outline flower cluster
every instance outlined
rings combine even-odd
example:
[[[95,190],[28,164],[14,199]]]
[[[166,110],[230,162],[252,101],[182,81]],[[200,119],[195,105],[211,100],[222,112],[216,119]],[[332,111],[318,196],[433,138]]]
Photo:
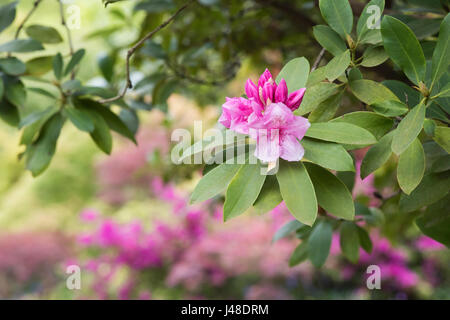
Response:
[[[245,87],[247,98],[240,97],[226,98],[226,102],[222,105],[223,112],[219,120],[222,125],[240,134],[247,134],[256,141],[255,156],[264,162],[272,162],[280,158],[290,161],[299,161],[304,156],[304,150],[299,141],[303,138],[310,125],[307,119],[293,113],[301,104],[306,89],[302,88],[289,94],[286,82],[283,78],[277,85],[268,69],[265,69],[256,86],[249,78]]]

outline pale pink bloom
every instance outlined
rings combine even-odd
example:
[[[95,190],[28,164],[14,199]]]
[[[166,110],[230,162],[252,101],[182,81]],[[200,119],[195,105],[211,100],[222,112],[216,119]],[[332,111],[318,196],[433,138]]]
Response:
[[[284,103],[272,103],[266,109],[264,113],[261,117],[254,117],[249,121],[250,136],[256,140],[257,144],[255,152],[255,156],[261,160],[268,162],[275,161],[280,157],[288,161],[297,161],[301,160],[304,154],[304,150],[299,141],[303,138],[310,125],[309,121],[305,118],[299,116],[295,116],[289,108]]]

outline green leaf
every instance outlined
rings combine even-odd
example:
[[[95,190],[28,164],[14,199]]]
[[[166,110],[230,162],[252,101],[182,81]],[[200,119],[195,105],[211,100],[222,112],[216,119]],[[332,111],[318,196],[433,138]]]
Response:
[[[89,113],[82,109],[78,109],[71,106],[66,106],[64,109],[64,115],[66,115],[69,119],[79,130],[91,133],[93,132],[95,128],[93,120],[91,118]]]
[[[313,27],[313,33],[315,38],[323,48],[330,52],[333,56],[337,56],[341,54],[347,50],[347,47],[345,43],[339,35],[327,25],[317,25]]]
[[[351,194],[343,182],[329,171],[311,163],[304,163],[305,166],[312,181],[319,205],[328,212],[339,218],[350,220],[354,220],[354,206],[352,196]]]
[[[281,194],[284,201],[291,214],[299,221],[307,225],[312,226],[317,216],[317,209],[318,211],[316,196],[313,185],[304,165],[300,162],[294,162],[280,161],[280,165],[279,170],[276,175],[279,185]]]
[[[226,199],[224,205],[224,220],[226,221],[243,213],[250,207],[251,207],[257,198],[263,186],[266,176],[262,174],[260,165],[254,164],[243,164],[230,183],[226,192]]]
[[[288,88],[288,92],[291,93],[302,88],[306,87],[306,83],[309,75],[310,67],[309,63],[307,59],[303,57],[298,57],[300,58],[295,58],[289,61],[282,69],[278,75],[276,79],[276,83],[279,83],[283,79],[285,80]]]
[[[9,102],[13,104],[17,107],[24,107],[26,100],[26,96],[27,96],[25,88],[23,84],[20,80],[13,79],[13,81],[7,81],[5,84],[5,95]]]
[[[278,229],[274,235],[272,239],[272,244],[280,239],[287,237],[290,234],[294,232],[301,227],[304,226],[302,223],[297,220],[291,220]]]
[[[450,153],[450,129],[449,127],[437,126],[435,129],[435,131],[433,139],[448,153]]]
[[[371,106],[374,111],[385,116],[392,117],[394,117],[402,115],[408,112],[408,107],[403,103],[399,101],[393,100],[385,100],[385,101],[373,104]]]
[[[62,77],[62,73],[64,64],[62,55],[60,54],[62,53],[58,53],[54,56],[52,64],[53,70],[55,76],[59,81]]]
[[[300,141],[305,151],[304,159],[312,162],[323,167],[331,170],[342,171],[355,171],[353,159],[343,146],[335,143],[312,139],[305,138]]]
[[[62,42],[63,40],[61,36],[57,30],[55,28],[46,26],[38,25],[32,25],[27,27],[25,31],[29,37],[42,43],[54,44]]]
[[[43,56],[45,57],[40,57],[34,58],[26,62],[26,65],[27,75],[38,76],[44,75],[45,74],[51,70],[52,70],[52,63],[53,57],[51,56]]]
[[[16,52],[20,53],[36,51],[44,49],[41,43],[33,39],[20,39],[16,40],[13,40],[8,42],[1,45],[0,46],[0,52]]]
[[[26,67],[24,63],[18,59],[14,57],[7,57],[9,58],[4,58],[0,59],[0,69],[6,73],[7,74],[14,76],[20,75],[26,72]]]
[[[409,106],[414,106],[420,103],[421,97],[420,93],[416,90],[409,86],[403,82],[395,80],[386,80],[381,83],[393,92],[398,99],[393,100],[398,100]]]
[[[0,77],[0,102],[2,101],[4,92],[4,82],[2,77]]]
[[[48,91],[44,89],[36,87],[28,87],[27,90],[28,92],[32,92],[36,93],[40,95],[46,96],[46,97],[55,100],[53,99],[58,99],[58,95],[57,97],[55,94]]]
[[[20,121],[20,117],[19,112],[16,106],[12,104],[8,101],[8,100],[4,99],[0,101],[0,118],[8,124],[15,127],[18,126],[18,125]]]
[[[344,91],[332,96],[319,104],[310,114],[308,118],[309,122],[326,122],[332,119],[336,113],[339,108]]]
[[[443,172],[449,170],[450,170],[450,154],[447,154],[440,157],[432,164],[431,171],[434,172]]]
[[[27,121],[29,121],[28,125],[24,129],[21,137],[20,144],[23,145],[30,145],[34,140],[37,135],[40,131],[43,126],[48,120],[52,116],[59,110],[53,106],[51,106],[46,109],[42,111],[38,111],[34,113],[39,113],[39,116],[32,116],[33,113],[26,117],[24,120],[30,117]]]
[[[46,109],[33,112],[28,115],[20,121],[19,128],[20,129],[26,126],[32,125],[42,119],[45,119],[45,121],[50,117],[48,116],[52,114],[56,111],[55,107],[51,106],[47,108]]]
[[[422,129],[425,116],[425,105],[421,103],[411,110],[402,120],[399,124],[396,130],[392,143],[392,151],[398,155],[399,155],[406,150],[419,134]]]
[[[213,197],[224,191],[228,186],[230,182],[236,174],[242,165],[240,164],[228,164],[224,163],[217,166],[204,175],[195,188],[190,198],[190,203],[198,203],[204,201]]]
[[[383,63],[388,59],[388,55],[387,54],[382,46],[377,46],[379,47],[370,47],[366,50],[365,51],[363,55],[363,59],[361,63],[362,66],[367,67],[374,67],[379,65]]]
[[[362,248],[369,254],[372,252],[373,246],[372,242],[368,233],[365,229],[357,225],[356,226],[358,232],[359,242]]]
[[[9,3],[0,7],[0,32],[1,32],[6,29],[9,25],[11,25],[15,18],[16,14],[16,6],[18,2],[19,1],[15,1],[10,3]]]
[[[364,44],[367,43],[375,44],[381,42],[381,37],[380,30],[375,28],[370,30],[368,21],[373,26],[377,24],[376,17],[377,19],[376,12],[377,11],[373,11],[370,7],[376,5],[379,9],[380,17],[384,10],[385,2],[384,0],[372,0],[366,5],[361,14],[358,20],[357,27],[357,36],[358,43]]]
[[[424,214],[416,219],[416,223],[419,228],[424,234],[437,241],[445,245],[450,248],[450,228],[448,227],[450,224],[450,212],[448,209],[450,205],[450,196],[448,196],[432,205],[427,208]]]
[[[400,155],[398,165],[397,172],[397,176],[398,182],[400,186],[404,193],[409,194],[415,189],[422,179],[425,171],[425,156],[423,148],[420,140],[416,138],[406,150]]]
[[[321,103],[339,92],[339,86],[333,83],[325,82],[321,82],[308,88],[306,91],[299,109],[295,110],[295,114],[299,115],[303,115],[312,111]]]
[[[279,186],[276,177],[273,175],[268,175],[266,179],[260,193],[258,197],[253,205],[256,210],[260,213],[264,213],[268,212],[272,210],[281,203],[282,199],[280,192]]]
[[[319,0],[319,5],[321,13],[325,21],[344,39],[346,39],[346,35],[350,35],[352,30],[353,22],[353,13],[348,0]]]
[[[357,263],[359,258],[359,250],[360,246],[358,228],[354,223],[350,222],[343,222],[340,228],[340,245],[343,255],[349,260],[353,263]]]
[[[341,122],[329,122],[325,123],[312,123],[310,128],[306,132],[305,136],[322,140],[346,144],[364,145],[368,145],[373,144],[377,142],[376,138],[367,130],[355,125],[349,123]]]
[[[67,76],[80,62],[84,56],[85,55],[85,51],[84,49],[80,49],[74,53],[64,71],[64,75]]]
[[[313,229],[310,236],[308,240],[308,254],[310,259],[312,263],[315,267],[320,268],[325,262],[328,256],[331,247],[332,235],[332,226],[326,221],[320,221]]]
[[[449,191],[450,187],[450,171],[440,173],[433,173],[425,175],[418,187],[409,195],[402,194],[400,201],[400,209],[404,212],[411,212],[419,209],[422,207],[432,204],[446,196]]]
[[[332,122],[343,122],[353,124],[359,127],[363,128],[372,133],[375,138],[379,139],[385,135],[388,131],[392,129],[394,123],[393,120],[382,115],[376,113],[364,111],[358,111],[345,114],[339,117],[332,120]]]
[[[351,61],[350,52],[351,51],[347,50],[346,51],[339,55],[335,57],[327,64],[326,69],[326,76],[329,81],[332,82],[344,73],[345,71],[349,66]]]
[[[88,112],[93,122],[95,127],[94,132],[90,133],[91,137],[96,144],[101,150],[107,154],[110,154],[112,150],[112,145],[113,143],[111,134],[107,123],[101,115],[94,111],[89,109],[85,109],[86,112]]]
[[[297,265],[304,261],[308,258],[308,247],[307,242],[302,241],[295,249],[289,260],[289,266],[292,267]]]
[[[75,106],[81,106],[93,110],[100,115],[104,119],[111,130],[116,132],[127,138],[136,144],[137,143],[135,139],[134,135],[130,130],[119,117],[108,108],[95,101],[88,99],[76,99],[75,102]]]
[[[146,0],[148,1],[141,2],[136,5],[134,9],[135,10],[143,10],[150,13],[157,13],[165,11],[174,9],[175,5],[172,0]]]
[[[74,80],[69,80],[62,83],[61,88],[63,91],[68,92],[72,92],[77,90],[81,88],[81,82],[77,79],[72,79]]]
[[[418,86],[420,81],[424,82],[425,76],[425,72],[426,66],[424,54],[419,42],[410,28],[398,19],[385,15],[381,24],[381,32],[385,49],[389,56],[404,72],[409,79]]]
[[[378,143],[372,146],[366,154],[362,162],[361,167],[361,178],[363,179],[386,163],[392,154],[391,147],[392,140],[394,135],[394,130],[380,139]]]
[[[99,56],[98,60],[98,64],[101,72],[104,78],[109,82],[111,82],[114,74],[114,69],[115,59],[109,55],[107,54],[103,54]]]
[[[33,176],[35,177],[42,173],[49,165],[52,159],[56,149],[56,145],[64,122],[64,120],[60,113],[57,113],[50,118],[44,125],[41,130],[38,138],[26,151],[26,168],[31,171]]]
[[[450,62],[450,47],[449,43],[450,39],[450,14],[447,14],[442,22],[440,27],[439,36],[436,47],[433,54],[432,60],[431,83],[430,88],[434,88],[433,87],[435,83],[448,69]]]
[[[350,87],[354,95],[361,101],[369,105],[370,105],[388,100],[392,100],[397,101],[399,100],[395,94],[386,87],[380,83],[370,80],[362,79],[349,82]]]
[[[321,82],[326,79],[325,70],[326,72],[326,66],[324,66],[316,69],[310,73],[306,86],[308,88],[309,88]]]

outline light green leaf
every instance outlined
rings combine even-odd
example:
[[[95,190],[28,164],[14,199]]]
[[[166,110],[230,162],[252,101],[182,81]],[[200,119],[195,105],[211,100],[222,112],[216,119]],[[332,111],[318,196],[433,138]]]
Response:
[[[435,83],[448,69],[450,62],[450,47],[449,43],[450,39],[450,14],[448,13],[442,22],[440,27],[439,36],[436,47],[433,54],[432,61],[431,81],[430,88],[434,88],[433,87]]]
[[[346,35],[350,35],[352,30],[353,22],[353,14],[348,0],[319,0],[319,5],[321,13],[325,21],[344,39],[346,39]]]
[[[351,61],[350,52],[351,51],[347,50],[346,51],[339,55],[335,57],[327,64],[326,69],[326,73],[327,79],[331,82],[332,82],[344,73],[345,71],[349,66]]]
[[[313,33],[315,38],[323,48],[330,52],[333,56],[337,56],[341,54],[347,50],[347,47],[345,43],[339,35],[327,25],[317,25],[313,27]]]
[[[410,28],[398,19],[385,15],[381,24],[381,32],[385,49],[390,57],[404,72],[409,79],[418,86],[420,81],[424,82],[425,76],[425,72],[426,66],[424,54],[419,42]]]
[[[440,173],[432,173],[424,176],[418,187],[409,195],[402,194],[400,201],[400,209],[404,212],[411,212],[434,203],[447,195],[450,189],[450,171]]]
[[[416,138],[406,150],[400,155],[398,165],[397,172],[397,176],[398,182],[400,186],[404,193],[409,194],[415,189],[422,179],[425,171],[425,156],[423,148],[420,140]]]
[[[382,115],[376,113],[365,111],[358,111],[345,114],[339,117],[332,120],[332,122],[343,122],[353,124],[360,127],[365,129],[371,133],[372,133],[375,138],[379,139],[385,135],[388,131],[392,129],[394,123],[393,120]]]
[[[361,167],[361,178],[363,179],[386,163],[392,154],[391,147],[392,140],[394,135],[394,130],[380,139],[378,143],[372,146],[366,154],[362,162]]]
[[[66,67],[64,71],[64,75],[66,76],[67,75],[78,65],[84,56],[85,55],[85,51],[84,49],[80,49],[74,53]]]
[[[340,245],[343,255],[349,260],[353,263],[357,263],[359,256],[359,246],[360,248],[359,235],[358,230],[356,224],[349,222],[343,222],[340,228]]]
[[[44,75],[45,74],[51,70],[52,70],[52,63],[53,57],[51,56],[43,56],[45,57],[40,57],[34,58],[26,62],[26,65],[27,75],[38,76]]]
[[[295,114],[299,115],[303,115],[312,111],[321,103],[339,92],[339,86],[333,83],[325,82],[321,82],[308,88],[306,91],[299,109],[295,110]]]
[[[308,254],[310,259],[312,263],[315,267],[320,268],[325,262],[328,256],[331,247],[332,235],[332,226],[326,221],[320,221],[313,229],[310,236],[308,240]]]
[[[363,79],[359,80],[356,80],[349,83],[352,91],[355,96],[361,101],[369,105],[370,105],[388,100],[400,101],[399,100],[396,95],[386,87],[380,83],[370,80]]]
[[[399,116],[404,114],[408,112],[408,107],[403,103],[399,101],[393,100],[385,100],[385,101],[377,103],[372,104],[371,106],[374,111],[385,116],[392,117]]]
[[[336,113],[340,105],[341,100],[343,95],[343,91],[332,96],[319,104],[310,114],[308,118],[309,122],[326,122],[332,119]]]
[[[190,203],[198,203],[204,201],[213,197],[224,191],[228,186],[230,182],[236,174],[240,168],[241,168],[242,164],[226,164],[224,163],[217,166],[204,175],[195,188],[190,198]]]
[[[316,197],[313,185],[304,165],[300,162],[292,162],[280,161],[280,165],[279,170],[276,175],[279,185],[281,194],[284,201],[291,214],[299,221],[307,225],[312,226],[317,216],[317,210],[318,210]]]
[[[281,203],[282,199],[279,188],[278,181],[274,175],[267,176],[262,189],[258,197],[253,205],[256,210],[260,213],[264,213],[268,212],[272,210]]]
[[[38,25],[32,25],[27,27],[25,31],[26,31],[27,35],[31,38],[41,42],[42,43],[54,44],[62,42],[63,40],[61,36],[57,30],[55,28],[46,26]]]
[[[6,43],[1,44],[0,47],[0,52],[16,52],[20,53],[36,51],[44,49],[40,42],[37,41],[32,39],[19,39],[17,40],[13,40]]]
[[[369,25],[376,26],[377,22],[380,23],[379,21],[374,21],[377,17],[376,12],[372,6],[377,6],[379,9],[380,19],[384,10],[385,2],[384,0],[372,0],[365,6],[358,20],[357,27],[358,43],[362,44],[367,43],[375,44],[381,42],[381,37],[380,30],[376,28],[369,29]]]
[[[310,69],[309,63],[307,59],[303,57],[298,57],[300,58],[295,58],[289,61],[283,68],[278,75],[276,79],[276,83],[278,83],[283,79],[285,80],[288,88],[288,92],[290,93],[300,89],[301,88],[305,88],[309,73]]]
[[[302,223],[297,220],[291,220],[278,229],[274,235],[272,239],[272,243],[278,241],[278,240],[288,236],[290,234],[294,232],[301,227],[304,226]]]
[[[344,148],[342,145],[330,142],[327,142],[319,140],[305,138],[300,141],[305,151],[304,159],[310,161],[323,167],[331,170],[342,171],[353,171],[355,170],[353,162],[353,159],[350,155]]]
[[[421,103],[411,110],[402,120],[398,126],[392,142],[392,151],[398,155],[405,151],[418,135],[422,129],[425,116],[425,104]]]
[[[350,220],[354,220],[354,206],[352,196],[351,194],[343,182],[329,171],[311,163],[306,163],[304,164],[313,183],[314,188],[319,205],[328,212],[339,218]]]
[[[433,138],[443,149],[447,151],[447,153],[450,153],[450,129],[449,127],[437,126],[435,129],[434,137]]]
[[[251,207],[257,198],[267,177],[261,173],[261,166],[256,164],[243,164],[230,183],[226,192],[226,199],[224,205],[224,220],[226,221],[243,213],[250,207]]]
[[[306,133],[305,136],[322,140],[346,144],[364,145],[368,145],[373,144],[377,142],[376,138],[367,130],[355,125],[349,123],[341,122],[330,122],[326,123],[312,123],[311,126]]]
[[[365,51],[363,55],[363,59],[361,63],[362,66],[367,67],[374,67],[379,65],[383,63],[388,59],[388,55],[387,54],[382,46],[377,46],[379,47],[370,47],[366,50]]]
[[[45,119],[45,121],[49,118],[45,118],[52,114],[57,110],[55,107],[51,106],[43,110],[37,111],[31,113],[21,120],[19,125],[19,129],[22,129],[23,127],[31,125],[37,122],[42,119]]]

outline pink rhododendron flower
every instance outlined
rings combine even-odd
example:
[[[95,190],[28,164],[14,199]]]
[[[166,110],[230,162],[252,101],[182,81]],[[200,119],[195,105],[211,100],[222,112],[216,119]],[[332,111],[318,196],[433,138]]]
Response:
[[[307,119],[300,116],[296,116],[292,113],[300,106],[306,89],[302,88],[289,94],[286,82],[283,78],[277,85],[270,72],[266,69],[260,78],[257,86],[248,78],[245,89],[248,99],[240,97],[234,98],[227,98],[222,107],[223,111],[219,121],[224,126],[238,133],[248,134],[256,140],[255,156],[263,161],[270,162],[275,161],[280,157],[288,161],[299,161],[304,156],[304,150],[299,141],[303,138],[310,125]]]

